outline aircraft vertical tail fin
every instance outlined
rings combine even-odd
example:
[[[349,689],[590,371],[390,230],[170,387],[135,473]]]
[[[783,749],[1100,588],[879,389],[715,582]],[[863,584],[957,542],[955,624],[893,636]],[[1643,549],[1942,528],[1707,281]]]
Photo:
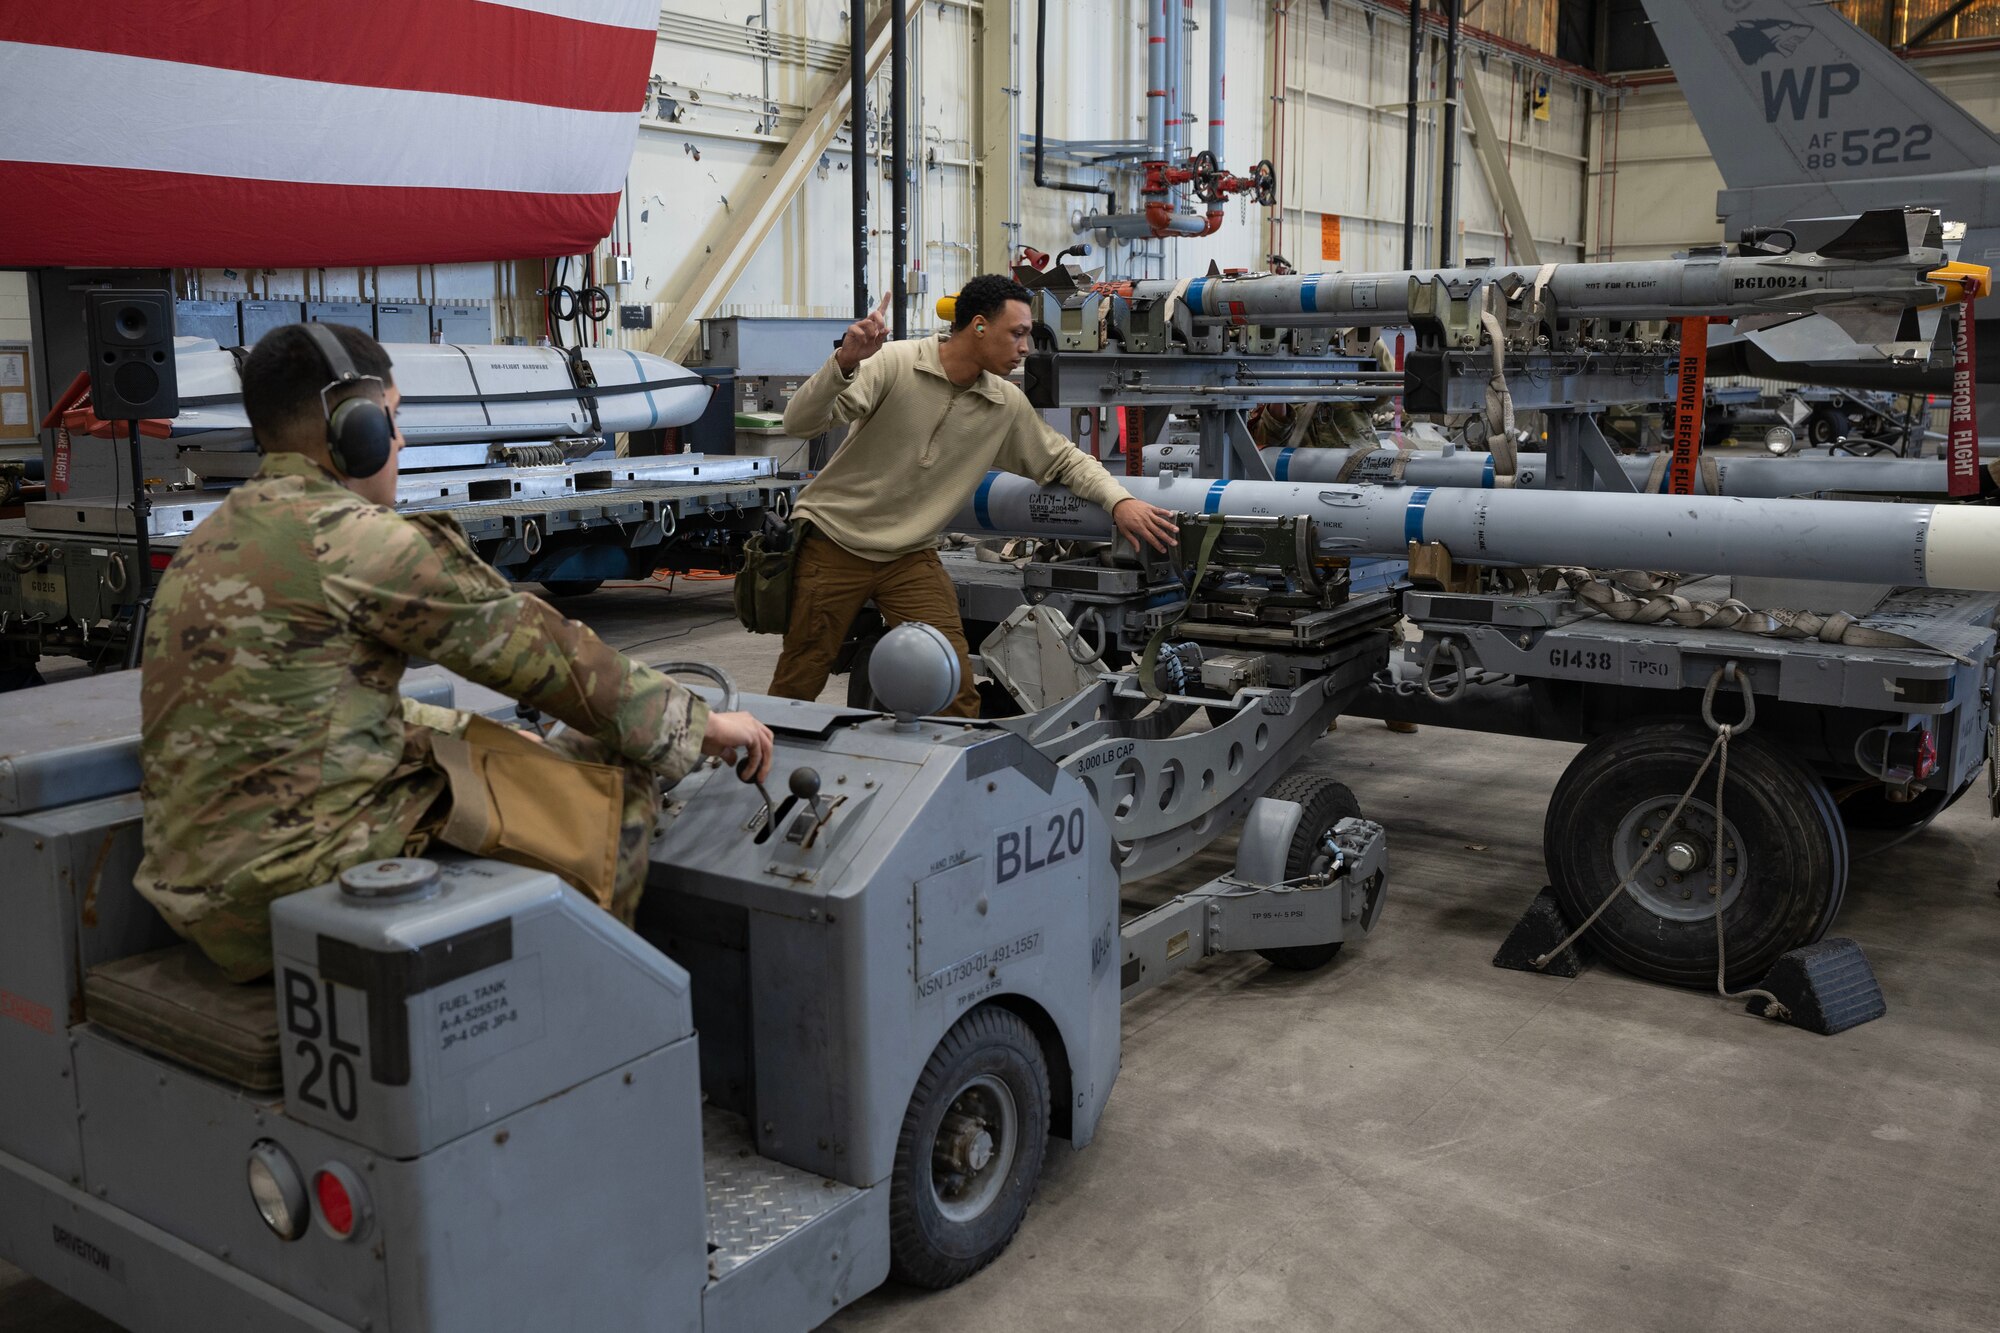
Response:
[[[2000,166],[2000,140],[1891,52],[1850,23],[1823,0],[1643,0],[1646,12],[1730,189],[1943,173]]]

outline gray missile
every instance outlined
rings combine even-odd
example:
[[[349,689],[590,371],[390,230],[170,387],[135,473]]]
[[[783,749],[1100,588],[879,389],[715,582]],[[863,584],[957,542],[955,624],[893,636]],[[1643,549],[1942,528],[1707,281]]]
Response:
[[[1778,457],[1708,453],[1715,463],[1722,494],[1752,498],[1776,498],[1831,491],[1853,494],[1903,495],[1948,494],[1949,480],[1943,460],[1851,457]],[[1497,475],[1492,454],[1468,450],[1445,452],[1375,449],[1343,479],[1356,485],[1389,482],[1401,456],[1400,483],[1418,486],[1505,489],[1509,481]],[[1266,448],[1260,451],[1276,480],[1283,482],[1331,482],[1340,480],[1354,450],[1317,448]],[[1198,445],[1149,445],[1143,463],[1148,476],[1199,464]],[[1548,486],[1544,454],[1522,453],[1511,485],[1525,490]],[[1635,488],[1646,489],[1658,455],[1621,456],[1618,463]],[[1697,476],[1698,493],[1706,493],[1706,481]]]
[[[384,344],[402,400],[397,419],[408,444],[425,445],[467,441],[498,442],[649,430],[686,424],[703,412],[713,388],[673,362],[648,353],[616,348],[585,348],[574,354],[547,346],[401,344]],[[177,338],[175,356],[182,412],[169,423],[174,436],[202,435],[201,448],[249,447],[236,358],[209,338]]]
[[[1440,279],[1452,290],[1488,282],[1511,294],[1540,288],[1565,317],[1645,320],[1697,315],[1729,317],[1835,310],[1896,310],[1940,302],[1945,290],[1926,276],[1946,263],[1933,211],[1871,210],[1815,252],[1731,255],[1698,252],[1676,259],[1504,267],[1492,266],[1360,274],[1329,273],[1197,278],[1187,282],[1179,297],[1196,319],[1241,325],[1335,327],[1408,323],[1414,292]],[[1133,298],[1171,296],[1182,284],[1168,280],[1133,283]]]
[[[1412,542],[1443,544],[1459,562],[1477,565],[1666,569],[1687,572],[2000,591],[2000,510],[1977,506],[1596,493],[1583,498],[1571,492],[1304,484],[1155,477],[1124,480],[1135,497],[1179,513],[1308,518],[1317,524],[1320,551],[1333,557],[1401,557]],[[990,473],[954,520],[952,530],[983,535],[1107,540],[1113,532],[1109,513],[1063,489],[1008,474]]]

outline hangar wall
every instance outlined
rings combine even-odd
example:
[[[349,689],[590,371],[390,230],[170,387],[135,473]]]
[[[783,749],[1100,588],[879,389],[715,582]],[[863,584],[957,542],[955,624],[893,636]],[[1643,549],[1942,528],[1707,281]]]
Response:
[[[1302,269],[1400,264],[1407,36],[1403,11],[1344,0],[1326,6],[1230,0],[1224,166],[1240,173],[1265,156],[1280,164],[1284,213],[1273,227],[1260,209],[1231,203],[1215,236],[1117,244],[1107,258],[1098,237],[1073,232],[1072,214],[1102,205],[1087,195],[1035,188],[1028,163],[1020,163],[1018,241],[1049,253],[1082,240],[1099,247],[1089,263],[1137,274],[1195,273],[1210,264],[1263,267],[1274,249]],[[797,35],[768,61],[742,53],[744,20],[720,0],[691,0],[663,21],[654,104],[645,120],[630,182],[638,299],[649,294],[666,306],[729,224],[734,199],[786,139],[823,81],[841,77],[846,28],[836,9],[771,0],[772,30]],[[912,24],[910,254],[932,293],[953,289],[977,268],[980,191],[1009,184],[982,180],[978,164],[979,0],[931,0]],[[1580,258],[1583,248],[1586,147],[1595,87],[1526,54],[1469,44],[1461,68],[1481,82],[1545,258]],[[1050,180],[1104,180],[1104,171],[1069,160],[1060,142],[1144,137],[1146,0],[1073,0],[1049,5],[1045,123]],[[845,314],[851,310],[851,150],[843,130],[726,299],[726,314]],[[1510,258],[1499,213],[1461,120],[1458,183],[1461,253]],[[1441,37],[1434,33],[1426,45],[1419,208],[1436,208]],[[888,277],[888,176],[873,134],[863,156],[870,174],[871,289],[879,293]],[[1195,147],[1207,145],[1208,4],[1191,6],[1189,99]],[[1016,4],[1019,131],[1032,134],[1035,90],[1035,7]],[[1136,206],[1137,173],[1114,173],[1124,210]],[[928,326],[929,300],[912,301],[911,327]],[[1547,120],[1530,111],[1530,93],[1546,86]],[[871,109],[886,105],[887,77],[871,85]],[[776,124],[764,108],[766,63]]]
[[[1014,179],[984,180],[979,35],[989,10],[1020,33],[1007,76],[1019,132],[1032,133],[1036,76],[1034,0],[925,0],[911,24],[909,262],[918,273],[909,324],[929,328],[932,299],[981,269],[982,225],[1044,252],[1090,241],[1089,266],[1145,276],[1198,273],[1209,265],[1264,268],[1275,252],[1300,270],[1394,268],[1402,262],[1407,12],[1381,0],[1230,0],[1225,166],[1240,173],[1265,156],[1278,164],[1283,207],[1275,214],[1233,202],[1213,237],[1112,243],[1071,230],[1071,215],[1102,200],[1034,187],[1024,158]],[[727,238],[747,191],[794,135],[822,88],[846,77],[847,20],[841,6],[795,0],[676,0],[662,12],[652,81],[615,235],[600,251],[600,283],[614,276],[614,253],[630,255],[631,281],[611,288],[616,303],[646,305],[656,325],[668,319],[700,262]],[[1671,74],[1598,78],[1519,45],[1471,33],[1460,62],[1464,78],[1477,80],[1544,260],[1658,257],[1720,236],[1712,205],[1721,180]],[[1062,141],[1143,138],[1147,0],[1050,0],[1045,115],[1051,180],[1106,179],[1063,151]],[[723,301],[719,314],[844,316],[853,310],[851,188],[854,154],[844,123]],[[493,302],[496,336],[535,339],[542,330],[539,266],[475,264],[358,271],[202,271],[186,294]],[[1470,118],[1460,112],[1453,255],[1518,260],[1475,148]],[[887,74],[873,80],[862,161],[870,183],[870,290],[879,295],[889,282],[889,178],[877,122],[887,122]],[[1919,68],[1987,124],[2000,123],[2000,53],[1985,51],[1922,57]],[[1435,218],[1441,172],[1442,37],[1434,27],[1426,38],[1421,74],[1418,216]],[[1194,147],[1207,144],[1209,0],[1191,2],[1187,91]],[[1137,206],[1137,172],[1112,172],[1125,211]],[[1418,263],[1435,257],[1437,238],[1428,222],[1418,233]],[[643,345],[649,334],[605,328],[603,341]],[[1005,208],[981,210],[986,191],[1004,191]]]
[[[1400,265],[1407,43],[1407,12],[1372,0],[1334,0],[1328,5],[1229,0],[1225,166],[1240,173],[1267,156],[1280,166],[1282,215],[1233,202],[1213,237],[1115,243],[1072,231],[1071,213],[1102,204],[1086,195],[1035,188],[1025,159],[1016,180],[983,180],[978,35],[989,3],[1020,32],[1007,86],[1018,89],[1014,119],[1023,136],[1034,129],[1034,0],[926,0],[911,24],[909,256],[927,292],[911,299],[911,328],[929,328],[932,297],[979,271],[982,190],[1005,191],[1008,239],[1052,252],[1083,240],[1094,245],[1090,265],[1143,276],[1198,272],[1208,265],[1263,267],[1275,251],[1303,270]],[[749,188],[795,133],[822,88],[846,77],[847,22],[841,6],[802,0],[675,0],[662,14],[653,77],[616,232],[599,260],[611,272],[614,247],[630,253],[632,281],[612,291],[617,303],[650,305],[655,324],[665,322],[702,259],[725,239]],[[1466,77],[1480,79],[1544,258],[1578,259],[1584,249],[1587,144],[1599,88],[1526,51],[1503,50],[1471,37],[1460,63]],[[1104,171],[1066,159],[1060,140],[1143,139],[1147,0],[1051,0],[1048,17],[1046,125],[1050,180],[1104,179]],[[852,149],[844,122],[794,200],[745,266],[718,313],[844,316],[852,311]],[[495,301],[497,335],[538,336],[542,277],[534,265],[445,265],[415,269],[292,271],[207,270],[191,278],[189,295]],[[1458,255],[1514,257],[1462,114],[1457,177]],[[870,182],[870,290],[879,295],[889,281],[889,177],[876,121],[887,123],[887,74],[873,79],[863,165]],[[1425,41],[1418,208],[1427,217],[1437,208],[1442,29]],[[1207,145],[1209,0],[1190,4],[1188,99],[1194,148]],[[1138,205],[1136,171],[1114,172],[1122,210]],[[648,335],[605,329],[605,341],[642,345]],[[1530,111],[1531,92],[1545,86],[1546,120]],[[1428,226],[1419,237],[1419,259],[1436,251]]]

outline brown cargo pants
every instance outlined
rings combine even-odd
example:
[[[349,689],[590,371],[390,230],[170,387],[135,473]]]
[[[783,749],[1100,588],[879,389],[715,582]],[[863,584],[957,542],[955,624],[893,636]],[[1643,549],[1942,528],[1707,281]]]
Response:
[[[872,600],[891,628],[910,620],[929,624],[947,636],[959,656],[961,679],[959,692],[945,713],[952,716],[978,717],[979,699],[954,589],[934,551],[922,551],[881,563],[854,555],[825,537],[815,534],[804,537],[793,576],[791,612],[780,659],[768,692],[778,697],[815,701],[823,689],[850,625],[864,605]]]

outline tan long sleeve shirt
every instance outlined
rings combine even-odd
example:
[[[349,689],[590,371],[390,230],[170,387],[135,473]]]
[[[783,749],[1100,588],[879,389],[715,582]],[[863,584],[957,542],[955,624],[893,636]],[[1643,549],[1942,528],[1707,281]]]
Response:
[[[786,432],[802,438],[820,434],[836,421],[852,425],[845,443],[801,495],[795,510],[841,547],[867,560],[886,561],[930,547],[988,472],[997,469],[1064,486],[1083,499],[1111,510],[1130,495],[1103,466],[1046,424],[1017,386],[987,371],[964,389],[951,384],[941,364],[939,337],[888,343],[847,377],[832,358],[795,393],[783,418]]]

